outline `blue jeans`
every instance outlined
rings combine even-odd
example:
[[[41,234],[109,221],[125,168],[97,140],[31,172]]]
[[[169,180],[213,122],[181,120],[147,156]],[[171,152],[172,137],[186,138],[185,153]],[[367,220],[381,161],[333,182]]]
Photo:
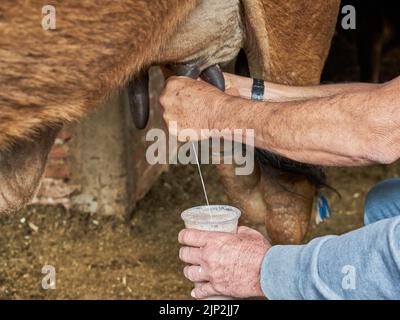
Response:
[[[400,179],[390,179],[379,183],[372,188],[369,192],[366,198],[364,212],[364,220],[365,226],[375,222],[385,219],[392,218],[396,216],[400,215]]]
[[[365,204],[364,215],[365,227],[359,229],[340,236],[327,236],[314,239],[305,245],[274,246],[266,253],[261,268],[261,286],[264,293],[269,299],[400,299],[400,179],[391,179],[380,183],[373,187],[367,196]]]

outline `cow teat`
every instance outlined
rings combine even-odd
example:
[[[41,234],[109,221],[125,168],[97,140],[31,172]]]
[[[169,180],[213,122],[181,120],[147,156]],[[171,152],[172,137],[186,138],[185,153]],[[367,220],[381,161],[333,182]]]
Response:
[[[223,74],[219,65],[214,65],[209,67],[202,72],[202,76],[203,80],[204,80],[212,85],[213,85],[222,91],[225,91],[225,80]]]
[[[149,77],[148,70],[140,72],[140,74],[129,82],[127,88],[129,100],[129,104],[132,117],[134,123],[137,129],[144,129],[147,125],[149,118],[150,107],[149,92]]]
[[[225,82],[223,74],[221,69],[218,64],[212,65],[201,71],[200,70],[196,63],[184,63],[180,64],[176,64],[169,66],[172,71],[178,76],[186,76],[196,80],[199,76],[205,81],[210,84],[216,87],[222,91],[225,91]]]

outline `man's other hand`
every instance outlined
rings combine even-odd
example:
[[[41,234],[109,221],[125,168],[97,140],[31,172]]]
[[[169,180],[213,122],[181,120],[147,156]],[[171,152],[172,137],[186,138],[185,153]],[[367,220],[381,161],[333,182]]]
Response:
[[[188,279],[194,282],[205,282],[203,284],[192,291],[192,296],[198,299],[202,299],[213,296],[228,296],[240,298],[253,297],[259,297],[263,296],[260,284],[260,271],[262,262],[265,255],[271,246],[265,238],[258,232],[247,227],[241,226],[238,230],[237,234],[218,232],[211,232],[188,229],[183,230],[179,233],[178,242],[185,246],[181,248],[179,253],[180,259],[190,265],[185,267],[184,274]]]

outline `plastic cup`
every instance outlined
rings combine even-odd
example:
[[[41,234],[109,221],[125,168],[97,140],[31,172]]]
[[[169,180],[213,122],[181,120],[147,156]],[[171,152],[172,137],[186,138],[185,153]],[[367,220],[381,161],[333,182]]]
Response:
[[[185,223],[185,227],[189,229],[194,229],[206,231],[210,231],[234,233],[237,233],[238,221],[241,214],[239,209],[231,206],[223,205],[212,205],[199,206],[188,209],[181,213],[181,217]],[[233,299],[230,297],[217,296],[219,297],[211,297],[204,300],[228,300]],[[202,285],[202,283],[195,283],[195,287]]]

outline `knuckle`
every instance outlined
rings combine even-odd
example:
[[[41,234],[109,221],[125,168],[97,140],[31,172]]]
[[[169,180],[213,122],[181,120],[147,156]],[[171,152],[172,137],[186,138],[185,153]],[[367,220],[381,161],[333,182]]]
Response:
[[[206,260],[208,265],[211,269],[215,269],[216,268],[218,264],[219,258],[218,252],[216,250],[212,250],[207,256],[207,260]]]
[[[186,261],[189,257],[189,249],[190,248],[184,247],[180,249],[180,259]]]
[[[223,285],[219,283],[217,283],[214,285],[213,286],[215,290],[216,291],[220,293],[224,291],[225,289],[226,291],[226,286]]]
[[[190,281],[192,277],[192,271],[190,267],[188,266],[186,267],[185,268],[185,275]]]
[[[185,244],[190,241],[191,236],[190,235],[190,231],[185,230],[182,235],[182,240],[184,244],[185,242]]]
[[[209,277],[209,283],[212,283],[210,284],[214,285],[216,284],[218,280],[215,274],[215,272],[210,272]]]
[[[217,284],[221,282],[224,276],[224,272],[219,268],[216,268],[210,275],[210,282],[213,284]]]
[[[193,272],[191,267],[187,266],[186,268],[185,266],[185,271],[184,273],[185,277],[191,281],[193,281]]]
[[[205,287],[203,286],[197,289],[197,293],[196,295],[200,296],[198,297],[203,297],[207,295],[207,291]]]
[[[164,106],[166,104],[167,100],[167,96],[165,92],[163,92],[160,96],[159,100],[161,105]]]
[[[177,86],[179,82],[178,78],[174,76],[172,77],[171,77],[167,80],[166,87],[168,90],[172,90],[177,87]]]
[[[193,267],[189,267],[191,268],[188,268],[188,277],[191,281],[195,281],[196,280],[196,276],[195,271]]]
[[[202,247],[199,249],[200,255],[200,259],[203,261],[207,261],[207,256],[206,251],[204,247]]]
[[[187,253],[186,253],[188,258],[191,259],[193,259],[195,255],[195,253],[194,248],[188,247],[187,248]]]
[[[205,246],[200,249],[201,251],[201,256],[202,260],[208,263],[209,265],[213,260],[213,258],[215,249],[214,249],[210,246]]]

